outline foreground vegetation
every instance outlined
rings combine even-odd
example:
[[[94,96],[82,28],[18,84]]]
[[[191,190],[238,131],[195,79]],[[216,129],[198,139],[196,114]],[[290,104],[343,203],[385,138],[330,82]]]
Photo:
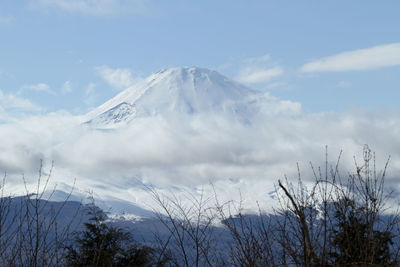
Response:
[[[50,175],[44,180],[40,171],[37,191],[19,199],[19,205],[15,205],[16,198],[0,197],[0,266],[193,266],[400,266],[400,236],[399,219],[397,209],[388,205],[396,199],[384,188],[388,161],[381,172],[375,169],[375,155],[365,145],[360,165],[356,160],[355,171],[342,175],[339,169],[340,156],[335,166],[328,166],[328,157],[324,168],[315,168],[311,165],[314,176],[313,180],[307,179],[307,187],[299,172],[296,185],[291,184],[288,178],[277,181],[276,192],[280,207],[267,214],[261,208],[258,214],[243,214],[243,207],[228,203],[220,203],[217,195],[212,198],[188,196],[189,201],[181,202],[178,198],[161,195],[154,189],[148,188],[158,206],[156,210],[162,231],[154,233],[154,241],[142,244],[134,240],[131,234],[109,222],[105,213],[95,206],[93,202],[87,205],[78,204],[74,213],[68,214],[69,220],[63,220],[62,227],[60,221],[69,202],[68,198],[56,206],[42,197],[45,187],[39,190],[41,183],[47,185]]]

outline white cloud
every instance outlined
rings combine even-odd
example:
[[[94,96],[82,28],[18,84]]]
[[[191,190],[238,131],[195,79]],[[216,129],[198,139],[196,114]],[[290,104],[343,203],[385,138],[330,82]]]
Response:
[[[86,15],[96,15],[100,16],[105,15],[117,15],[132,14],[143,13],[147,11],[150,0],[30,0],[31,5],[38,8],[56,8],[72,13],[78,13]]]
[[[30,100],[23,98],[17,96],[12,94],[8,94],[2,93],[4,92],[0,90],[0,112],[14,111],[28,111],[37,112],[43,110],[40,107],[32,103]]]
[[[113,69],[107,66],[101,66],[96,68],[97,73],[109,84],[114,88],[117,89],[125,89],[132,85],[140,80],[140,78],[134,78],[132,72],[128,69],[119,68]]]
[[[218,69],[226,71],[226,69],[231,69],[231,71],[235,72],[235,80],[236,80],[242,83],[251,84],[262,84],[260,83],[268,84],[273,80],[283,75],[285,71],[279,64],[280,63],[271,61],[271,54],[265,54],[257,57],[253,57],[243,58],[239,59],[231,58],[229,62],[225,64],[216,69]],[[274,81],[274,83],[280,82],[282,81]]]
[[[55,94],[55,93],[47,84],[43,83],[37,83],[39,84],[31,85],[25,85],[20,88],[19,93],[23,93],[22,92],[27,90],[39,92],[43,92],[51,94]]]
[[[0,139],[9,141],[0,143],[0,170],[8,172],[11,176],[19,178],[21,172],[36,171],[40,159],[55,160],[56,171],[54,179],[60,184],[72,184],[73,179],[77,177],[77,188],[82,191],[90,189],[106,198],[123,196],[128,200],[147,201],[149,197],[138,188],[138,180],[160,187],[171,186],[179,188],[185,186],[200,187],[214,181],[217,192],[223,196],[231,198],[240,190],[244,199],[255,205],[255,200],[268,201],[266,197],[267,190],[273,190],[273,184],[286,173],[290,177],[296,177],[296,162],[299,162],[304,179],[313,179],[308,166],[309,160],[318,165],[324,161],[324,146],[329,145],[329,154],[333,164],[341,148],[345,150],[342,163],[343,170],[354,170],[352,154],[361,152],[363,144],[368,143],[376,152],[378,160],[383,159],[389,154],[393,157],[389,166],[387,183],[395,182],[390,178],[400,174],[400,141],[398,137],[400,130],[400,116],[396,113],[381,114],[359,113],[343,113],[317,114],[301,113],[294,116],[283,113],[265,117],[250,125],[240,123],[236,120],[216,115],[211,118],[207,116],[193,117],[189,120],[168,121],[160,117],[139,119],[128,127],[110,131],[97,131],[82,127],[74,117],[61,113],[38,117],[32,117],[9,124],[0,124]],[[384,165],[377,161],[378,168]]]
[[[304,65],[300,69],[301,72],[329,72],[366,70],[392,66],[400,65],[400,43],[393,43],[391,44],[382,45],[369,48],[350,51],[345,52],[335,55],[314,60]]]
[[[65,81],[67,82],[64,82],[61,88],[61,92],[65,94],[72,92],[72,86],[70,81]]]
[[[40,159],[45,159],[51,157],[51,147],[55,148],[57,144],[64,137],[66,133],[70,133],[71,127],[74,124],[70,121],[77,121],[73,117],[62,113],[52,113],[45,116],[38,116],[30,115],[8,123],[0,124],[0,138],[8,141],[0,143],[0,170],[4,173],[5,170],[9,173],[16,173],[18,181],[21,183],[20,173],[28,174],[38,168]],[[26,176],[27,180],[32,177]]]
[[[284,73],[284,71],[281,67],[265,68],[267,69],[261,68],[246,67],[240,71],[236,79],[241,82],[246,83],[264,83],[268,82],[273,79],[280,76]]]

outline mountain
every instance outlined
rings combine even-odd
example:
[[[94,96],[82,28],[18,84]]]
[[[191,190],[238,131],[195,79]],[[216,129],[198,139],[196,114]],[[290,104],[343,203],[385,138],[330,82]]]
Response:
[[[224,76],[215,71],[194,67],[185,67],[181,68],[173,68],[162,70],[152,75],[140,82],[123,91],[88,114],[86,123],[101,128],[112,128],[129,123],[136,118],[152,116],[169,116],[175,114],[192,115],[202,113],[216,114],[227,113],[243,117],[244,118],[248,116],[250,103],[257,99],[262,98],[264,94],[251,89]]]

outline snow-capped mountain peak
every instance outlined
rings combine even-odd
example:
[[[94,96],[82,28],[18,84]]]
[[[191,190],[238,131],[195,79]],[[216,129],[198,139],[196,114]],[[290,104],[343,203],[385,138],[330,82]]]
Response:
[[[194,67],[180,67],[176,68],[165,69],[151,75],[140,82],[123,91],[88,114],[88,123],[98,126],[108,126],[112,127],[121,123],[127,123],[137,117],[143,117],[167,114],[171,113],[188,114],[195,114],[201,112],[223,112],[228,109],[232,109],[231,103],[239,102],[251,95],[257,92],[228,78],[215,71]]]

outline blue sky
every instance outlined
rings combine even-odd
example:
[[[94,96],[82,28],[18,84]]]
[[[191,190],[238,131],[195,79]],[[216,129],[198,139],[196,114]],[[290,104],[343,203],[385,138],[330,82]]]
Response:
[[[28,102],[43,112],[63,109],[75,114],[84,113],[107,100],[127,85],[163,68],[182,66],[197,66],[214,69],[231,78],[244,82],[252,87],[266,91],[277,97],[301,102],[305,110],[314,112],[347,110],[355,107],[373,110],[398,108],[400,96],[400,57],[400,15],[400,2],[396,1],[220,1],[146,0],[6,0],[0,2],[0,89],[4,99],[16,99]],[[342,67],[338,69],[321,66],[304,71],[303,66],[312,61],[334,56],[348,51],[339,63]],[[369,50],[360,56],[367,61],[353,62],[361,59],[352,52],[379,46],[375,54]],[[365,69],[358,67],[354,64],[364,65]]]

